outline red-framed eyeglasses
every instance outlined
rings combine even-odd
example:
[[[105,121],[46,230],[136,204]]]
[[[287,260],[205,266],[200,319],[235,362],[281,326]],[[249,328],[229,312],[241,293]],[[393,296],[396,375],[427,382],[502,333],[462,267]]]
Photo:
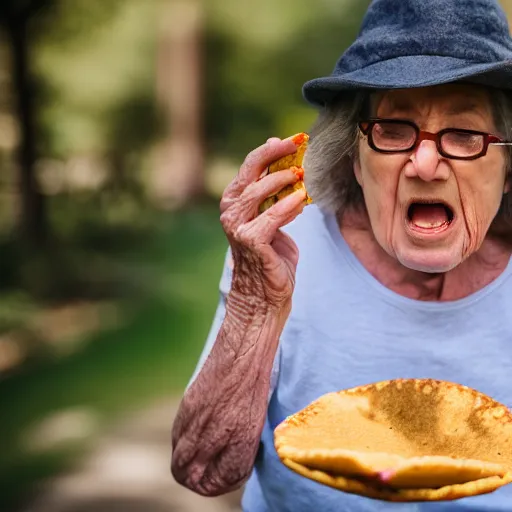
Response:
[[[397,153],[413,151],[423,140],[431,140],[435,142],[439,154],[446,158],[462,160],[473,160],[486,155],[489,145],[512,145],[512,143],[504,140],[497,136],[488,133],[472,130],[447,128],[435,133],[420,130],[416,124],[409,120],[372,118],[359,123],[360,130],[368,139],[369,146],[376,151],[382,153]]]

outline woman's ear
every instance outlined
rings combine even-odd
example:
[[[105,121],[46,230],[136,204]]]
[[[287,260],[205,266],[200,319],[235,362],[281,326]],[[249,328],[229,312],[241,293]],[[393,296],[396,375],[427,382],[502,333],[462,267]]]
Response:
[[[353,166],[354,170],[354,174],[359,185],[362,187],[362,175],[360,162],[359,157],[355,157]]]

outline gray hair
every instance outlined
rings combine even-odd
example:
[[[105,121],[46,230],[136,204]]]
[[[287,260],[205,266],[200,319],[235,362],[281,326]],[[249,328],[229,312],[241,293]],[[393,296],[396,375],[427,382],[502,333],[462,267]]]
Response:
[[[325,107],[320,113],[310,132],[310,141],[303,165],[307,170],[305,176],[306,186],[315,203],[325,210],[340,216],[347,210],[353,208],[365,208],[362,191],[355,177],[353,166],[357,158],[359,135],[358,122],[370,105],[370,93],[366,91],[354,91],[343,95],[340,99]],[[491,96],[493,115],[498,133],[508,141],[512,141],[512,96],[510,92],[501,90],[493,90]],[[499,210],[489,230],[489,235],[498,238],[512,246],[512,193],[507,193],[503,197]],[[512,186],[512,145],[504,148],[506,152],[507,181]]]

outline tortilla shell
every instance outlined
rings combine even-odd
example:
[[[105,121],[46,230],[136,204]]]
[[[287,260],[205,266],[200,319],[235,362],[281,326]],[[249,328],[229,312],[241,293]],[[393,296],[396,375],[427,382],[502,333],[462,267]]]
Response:
[[[289,169],[293,169],[300,178],[295,184],[287,186],[275,194],[267,198],[260,206],[259,211],[262,213],[280,200],[298,190],[302,190],[306,191],[306,195],[305,204],[312,204],[312,199],[308,194],[304,182],[304,174],[303,161],[307,148],[309,140],[309,135],[305,133],[299,133],[289,138],[294,142],[298,149],[295,153],[283,157],[274,162],[269,166],[267,174]]]
[[[285,458],[282,462],[293,471],[307,478],[336,489],[346,492],[384,501],[399,502],[440,501],[454,500],[471,496],[489,493],[512,481],[512,473],[508,473],[502,478],[498,476],[493,476],[461,484],[446,485],[438,488],[394,489],[383,487],[352,478],[334,475],[318,470],[314,470]]]
[[[492,491],[512,480],[512,414],[506,407],[491,398],[468,387],[453,383],[428,379],[399,379],[354,388],[325,395],[301,411],[288,417],[275,430],[275,447],[283,463],[304,476],[345,491],[396,501],[405,501],[453,499]]]

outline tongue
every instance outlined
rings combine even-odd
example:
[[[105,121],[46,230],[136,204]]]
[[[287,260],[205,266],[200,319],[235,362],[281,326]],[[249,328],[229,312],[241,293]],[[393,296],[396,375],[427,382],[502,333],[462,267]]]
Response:
[[[412,223],[421,228],[437,228],[449,221],[446,209],[442,204],[414,204],[411,210],[411,219]]]

